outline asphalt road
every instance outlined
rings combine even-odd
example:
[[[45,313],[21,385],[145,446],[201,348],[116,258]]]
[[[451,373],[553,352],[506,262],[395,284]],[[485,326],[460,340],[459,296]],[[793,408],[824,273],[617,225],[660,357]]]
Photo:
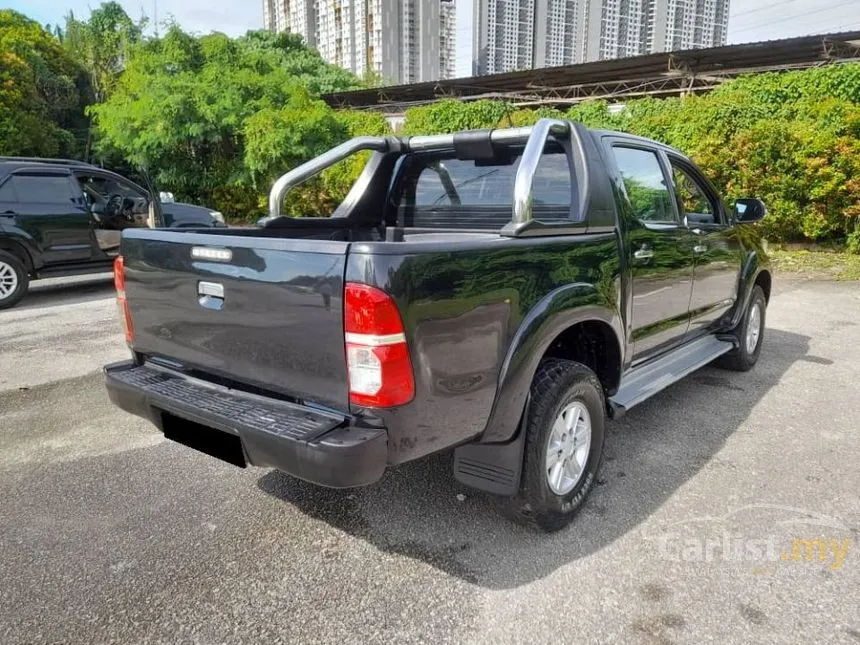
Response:
[[[451,481],[449,457],[441,456],[393,470],[377,486],[353,491],[326,491],[265,469],[240,470],[164,440],[146,423],[110,407],[98,371],[102,363],[125,357],[109,281],[83,279],[38,285],[23,304],[0,317],[0,643],[83,642],[486,643],[860,643],[860,427],[860,284],[781,282],[772,300],[762,357],[754,372],[742,374],[705,368],[611,424],[602,479],[571,528],[549,537],[507,522],[492,499],[463,489]]]

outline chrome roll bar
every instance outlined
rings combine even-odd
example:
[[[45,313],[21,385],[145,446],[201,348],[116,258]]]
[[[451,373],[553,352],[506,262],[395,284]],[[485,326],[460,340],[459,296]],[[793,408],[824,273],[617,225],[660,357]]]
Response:
[[[533,179],[547,142],[551,135],[559,139],[570,137],[570,126],[568,122],[557,119],[543,118],[538,121],[532,129],[523,151],[514,181],[513,204],[513,214],[512,221],[514,225],[522,224],[532,219],[533,200]]]
[[[351,139],[293,169],[280,177],[274,184],[269,195],[269,216],[278,218],[281,214],[281,207],[285,196],[292,188],[316,175],[327,168],[357,152],[369,150],[374,151],[387,151],[390,143],[383,137],[362,136]]]
[[[274,184],[269,195],[269,217],[280,217],[284,198],[291,189],[336,163],[358,152],[365,151],[392,152],[398,149],[402,152],[413,152],[454,149],[455,134],[443,134],[400,138],[363,136],[354,138],[301,165],[281,176]],[[512,224],[524,224],[532,218],[533,194],[533,179],[547,142],[552,137],[559,140],[571,137],[571,126],[569,122],[557,119],[543,118],[532,127],[523,127],[492,130],[489,134],[490,142],[502,145],[526,144],[518,167],[514,183]]]

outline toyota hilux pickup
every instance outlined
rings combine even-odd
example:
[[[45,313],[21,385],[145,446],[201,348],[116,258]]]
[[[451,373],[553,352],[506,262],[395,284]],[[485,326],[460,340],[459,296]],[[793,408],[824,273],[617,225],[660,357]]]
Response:
[[[578,123],[544,118],[532,127],[408,137],[358,137],[281,176],[270,191],[269,215],[255,227],[202,231],[126,229],[114,270],[118,302],[132,359],[105,367],[108,395],[121,409],[151,420],[166,437],[239,466],[267,466],[323,486],[344,488],[372,484],[391,466],[453,448],[453,476],[464,485],[509,498],[512,514],[548,531],[566,526],[595,482],[604,447],[605,423],[712,360],[737,371],[753,368],[761,350],[772,277],[756,223],[766,212],[758,199],[739,199],[730,209],[691,159],[663,144],[622,133],[591,130]],[[283,216],[283,196],[293,187],[353,153],[368,155],[363,172],[330,219]]]

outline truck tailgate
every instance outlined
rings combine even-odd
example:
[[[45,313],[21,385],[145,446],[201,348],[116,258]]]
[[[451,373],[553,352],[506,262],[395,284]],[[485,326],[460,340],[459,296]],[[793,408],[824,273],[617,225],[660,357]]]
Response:
[[[348,242],[254,237],[228,231],[218,234],[139,229],[128,229],[123,235],[121,251],[125,262],[126,290],[135,333],[134,350],[143,354],[165,358],[185,368],[260,387],[344,411],[349,410],[343,327],[343,283]]]

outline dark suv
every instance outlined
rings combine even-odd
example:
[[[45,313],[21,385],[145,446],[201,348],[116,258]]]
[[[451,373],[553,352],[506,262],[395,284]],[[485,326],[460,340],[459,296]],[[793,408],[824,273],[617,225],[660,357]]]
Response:
[[[221,214],[201,206],[173,203],[161,205],[152,192],[117,174],[80,161],[40,158],[0,157],[0,309],[12,306],[24,296],[31,279],[107,271],[118,252],[121,230],[135,227],[207,227],[224,226]]]

